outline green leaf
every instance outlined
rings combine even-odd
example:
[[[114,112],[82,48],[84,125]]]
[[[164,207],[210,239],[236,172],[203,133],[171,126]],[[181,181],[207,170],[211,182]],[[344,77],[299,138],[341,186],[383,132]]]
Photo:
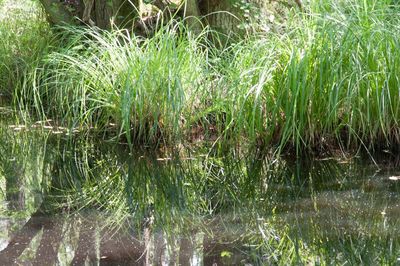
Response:
[[[221,253],[221,257],[224,257],[231,258],[232,254],[231,252],[227,251],[222,251]]]

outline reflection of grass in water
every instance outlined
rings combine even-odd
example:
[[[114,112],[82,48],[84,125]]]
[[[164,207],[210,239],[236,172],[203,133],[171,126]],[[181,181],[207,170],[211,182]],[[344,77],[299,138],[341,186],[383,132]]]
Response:
[[[45,206],[49,213],[70,209],[74,211],[97,208],[103,215],[105,226],[117,228],[129,222],[136,230],[144,227],[144,219],[152,217],[154,221],[151,229],[154,234],[162,231],[171,244],[177,242],[177,237],[198,235],[204,232],[204,241],[220,244],[216,250],[218,256],[223,254],[226,261],[237,259],[233,253],[238,250],[257,263],[297,264],[304,263],[339,264],[345,262],[355,264],[394,264],[398,256],[399,236],[396,209],[386,208],[386,217],[380,213],[384,207],[397,204],[398,186],[374,179],[366,167],[352,163],[339,164],[332,160],[321,162],[271,160],[246,156],[238,158],[231,154],[221,157],[216,156],[202,157],[195,153],[181,156],[194,160],[182,160],[169,155],[148,154],[144,151],[128,156],[128,152],[117,147],[96,144],[87,139],[59,145],[54,139],[47,142],[23,133],[2,135],[0,145],[16,157],[17,168],[22,170],[19,177],[29,189],[46,190]],[[3,173],[15,173],[14,168],[8,166],[3,152],[0,157]],[[45,147],[55,142],[54,150]],[[172,160],[156,160],[160,157],[168,157]],[[224,246],[221,242],[230,244]]]
[[[136,228],[142,228],[145,218],[153,218],[152,230],[164,232],[165,236],[173,242],[176,237],[186,235],[191,236],[196,232],[205,232],[205,236],[218,241],[229,243],[260,263],[296,264],[301,263],[372,263],[376,262],[389,263],[397,260],[395,249],[391,250],[390,245],[398,246],[397,221],[388,219],[387,228],[382,228],[381,207],[390,204],[390,196],[386,197],[388,187],[377,187],[375,192],[367,193],[362,191],[363,183],[353,172],[360,173],[362,177],[368,177],[369,173],[365,167],[351,163],[342,165],[335,162],[303,163],[294,164],[282,162],[271,164],[247,158],[248,160],[231,160],[227,158],[205,158],[193,156],[196,160],[185,161],[175,160],[159,162],[156,155],[138,156],[132,160],[118,160],[119,156],[113,153],[101,153],[91,146],[86,149],[68,153],[73,157],[64,156],[60,167],[61,178],[72,188],[60,194],[69,199],[68,206],[79,209],[96,208],[104,212],[110,226],[118,227],[128,222]],[[222,250],[228,260],[228,253],[233,251],[227,247]]]
[[[46,145],[48,135],[44,135],[36,132],[32,133],[20,132],[16,133],[7,128],[7,121],[1,121],[0,128],[0,147],[1,151],[0,158],[0,181],[3,185],[0,189],[0,200],[8,201],[7,206],[4,210],[0,210],[0,214],[17,220],[25,218],[35,211],[35,210],[41,203],[41,198],[40,193],[45,192],[48,188],[48,175]]]
[[[121,213],[125,216],[133,215],[138,218],[140,222],[143,217],[154,215],[163,220],[174,216],[209,215],[222,210],[237,202],[239,196],[239,185],[234,192],[232,187],[228,188],[224,185],[235,181],[239,176],[225,176],[221,160],[211,160],[202,163],[202,159],[196,158],[194,163],[190,160],[184,161],[174,158],[170,161],[158,161],[155,154],[148,157],[136,156],[132,159],[121,161],[114,155],[107,154],[102,157],[91,158],[89,154],[82,153],[78,163],[76,157],[63,161],[60,171],[64,183],[68,183],[64,188],[70,187],[69,195],[73,198],[72,206],[78,209],[90,206],[114,213]],[[107,162],[119,162],[111,167]]]

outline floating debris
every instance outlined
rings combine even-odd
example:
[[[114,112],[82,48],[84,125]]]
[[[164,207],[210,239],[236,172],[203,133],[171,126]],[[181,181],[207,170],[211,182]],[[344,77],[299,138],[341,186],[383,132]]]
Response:
[[[26,129],[26,126],[24,125],[11,125],[8,127],[16,132],[22,131]]]
[[[155,160],[160,161],[168,161],[173,159],[171,158],[158,158]]]
[[[396,181],[400,181],[400,176],[391,176],[390,175],[389,180]]]

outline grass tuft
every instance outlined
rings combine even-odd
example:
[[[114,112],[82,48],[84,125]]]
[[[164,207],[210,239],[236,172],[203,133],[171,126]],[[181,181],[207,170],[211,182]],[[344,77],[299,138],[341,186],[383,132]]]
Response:
[[[44,15],[37,2],[31,1],[24,1],[4,0],[0,2],[0,96],[11,98],[15,87],[19,88],[24,81],[28,72],[31,72],[36,65],[36,62],[50,46],[51,32]]]
[[[175,23],[162,27],[152,38],[143,39],[123,30],[104,32],[97,29],[62,28],[63,35],[57,38],[66,40],[65,45],[48,54],[25,76],[26,81],[18,93],[21,106],[32,106],[43,116],[57,118],[60,122],[85,129],[96,128],[102,132],[111,128],[131,142],[149,145],[206,139],[219,142],[260,144],[277,147],[279,151],[291,146],[298,153],[305,150],[319,151],[341,148],[395,148],[400,143],[399,116],[399,77],[400,47],[399,30],[400,6],[392,1],[366,0],[319,1],[313,0],[303,14],[291,12],[281,32],[255,33],[241,40],[217,48],[207,40],[217,38],[208,28],[195,37],[181,23]]]

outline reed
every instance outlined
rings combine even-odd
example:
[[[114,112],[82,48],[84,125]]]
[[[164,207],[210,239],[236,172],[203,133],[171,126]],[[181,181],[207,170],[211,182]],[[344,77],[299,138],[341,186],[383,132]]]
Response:
[[[33,71],[36,64],[34,62],[38,60],[50,47],[51,32],[49,27],[45,20],[45,16],[36,2],[30,1],[17,1],[5,0],[0,2],[0,94],[11,99],[15,87],[20,87],[24,80],[27,73]]]
[[[258,36],[233,46],[233,50],[227,58],[223,74],[226,93],[227,111],[230,117],[238,122],[237,135],[245,134],[252,139],[260,138],[268,143],[275,142],[281,147],[290,144],[300,150],[306,147],[316,147],[334,143],[347,147],[365,145],[369,147],[390,146],[399,141],[398,121],[399,101],[398,61],[399,59],[398,18],[399,7],[390,5],[388,1],[343,1],[338,4],[330,2],[329,10],[317,11],[322,7],[315,2],[311,7],[310,14],[296,15],[287,22],[288,31],[283,34],[270,34],[266,36]]]
[[[141,39],[124,31],[103,32],[79,28],[66,28],[61,32],[69,34],[69,43],[63,48],[48,55],[30,76],[29,81],[23,89],[22,95],[29,95],[28,100],[38,99],[31,103],[40,114],[59,118],[72,125],[87,128],[94,127],[102,130],[113,124],[117,124],[121,132],[125,134],[129,140],[153,144],[163,140],[169,140],[174,136],[180,136],[181,124],[186,112],[190,112],[188,102],[192,102],[203,82],[206,65],[205,50],[200,49],[200,41],[177,33],[182,30],[177,27],[169,27],[161,30],[151,39]]]
[[[118,136],[123,135],[128,141],[152,146],[164,143],[175,143],[191,139],[211,139],[218,142],[263,144],[283,150],[291,146],[298,153],[313,150],[372,148],[396,148],[400,142],[399,119],[399,63],[400,58],[399,21],[400,6],[390,1],[365,0],[321,1],[313,0],[305,13],[290,13],[283,31],[251,34],[242,39],[223,46],[215,46],[207,40],[217,38],[209,28],[194,37],[181,23],[172,23],[163,27],[152,38],[142,39],[123,30],[107,32],[92,29],[72,28],[61,29],[66,43],[62,48],[47,54],[27,76],[19,94],[22,106],[34,106],[40,115],[59,119],[63,123],[85,129],[96,128],[103,132],[116,125]]]

